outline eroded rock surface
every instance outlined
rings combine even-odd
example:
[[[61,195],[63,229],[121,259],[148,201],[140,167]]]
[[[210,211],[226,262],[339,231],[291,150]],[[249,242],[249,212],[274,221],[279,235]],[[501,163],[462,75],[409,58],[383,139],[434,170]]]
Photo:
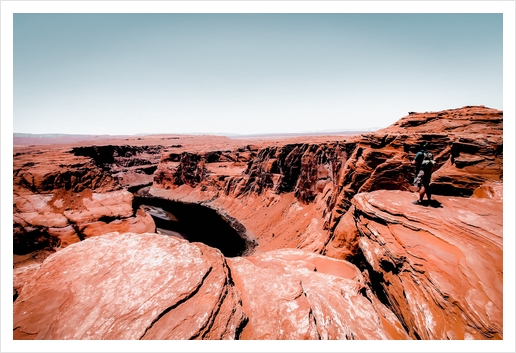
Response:
[[[109,143],[104,145],[40,149],[36,147],[14,149],[14,175],[13,234],[15,254],[13,292],[16,339],[404,339],[503,339],[502,312],[502,248],[503,112],[480,106],[425,113],[410,113],[395,124],[378,132],[337,138],[249,143],[225,138],[191,137],[160,137],[164,144],[144,142],[144,138],[133,138],[132,145]],[[219,251],[204,245],[153,233],[156,226],[148,213],[132,208],[134,190],[140,196],[199,204],[216,210],[253,247],[244,256],[225,259]],[[411,162],[422,143],[427,142],[436,159],[432,188],[436,202],[426,206],[412,205],[417,196],[408,192],[414,176]]]
[[[175,145],[160,144],[87,146],[39,151],[32,149],[16,152],[14,170],[15,198],[29,194],[44,198],[57,194],[69,194],[58,206],[72,215],[86,216],[73,195],[83,199],[88,191],[103,193],[152,184],[152,193],[147,195],[202,204],[241,221],[250,237],[258,240],[257,252],[287,247],[303,248],[315,252],[322,252],[325,244],[321,239],[331,237],[340,219],[351,206],[351,199],[358,193],[380,190],[409,190],[414,176],[414,169],[411,162],[421,143],[427,141],[437,161],[432,179],[432,190],[437,195],[469,196],[479,187],[489,181],[500,181],[503,176],[503,112],[498,110],[479,106],[424,113],[411,113],[392,126],[374,133],[335,139],[320,139],[316,142],[284,142],[248,144],[225,138],[214,139],[222,146],[199,143],[204,137],[171,137],[182,143]],[[52,210],[32,216],[25,214],[24,222],[14,221],[15,234],[24,234],[39,244],[42,237],[53,248],[60,242],[65,245],[94,234],[111,231],[149,231],[146,218],[134,214],[131,225],[105,225],[114,218],[91,219],[92,225],[75,229],[64,212]],[[189,144],[189,139],[196,140],[198,144]],[[293,220],[286,222],[276,221],[284,218]]]
[[[19,291],[19,296],[14,305],[14,339],[410,339],[400,322],[365,286],[360,270],[346,261],[333,259],[300,250],[279,250],[252,257],[225,259],[219,251],[204,245],[158,234],[110,233],[105,235],[85,240],[52,255],[40,266],[34,266],[25,285]]]
[[[503,177],[503,111],[478,106],[425,113],[411,113],[389,128],[336,141],[279,144],[260,148],[250,145],[238,150],[195,153],[169,154],[163,157],[156,171],[151,196],[202,203],[240,220],[249,233],[258,240],[257,252],[287,247],[297,247],[320,253],[325,246],[323,238],[331,237],[341,218],[351,206],[354,195],[377,190],[410,190],[415,174],[411,162],[423,143],[427,141],[436,161],[432,178],[432,193],[441,195],[470,197],[477,188],[488,182],[500,182]],[[282,225],[278,227],[277,219],[288,219]],[[288,221],[294,213],[298,222]],[[305,224],[304,219],[312,220]]]
[[[416,195],[399,191],[377,191],[355,195],[353,206],[348,212],[355,222],[358,235],[358,249],[363,254],[369,274],[376,283],[375,291],[397,315],[413,339],[501,339],[503,335],[503,282],[502,243],[503,237],[502,202],[494,198],[464,198],[439,196],[429,206],[414,205],[410,202],[416,199]],[[328,256],[347,257],[336,250],[328,251]],[[332,242],[338,245],[329,248],[334,249],[346,240],[334,238]],[[348,238],[350,232],[341,235]]]
[[[461,108],[451,109],[435,112],[423,112],[425,113],[410,112],[407,116],[403,117],[392,125],[384,129],[379,130],[378,132],[399,133],[403,133],[407,131],[419,133],[460,133],[488,135],[500,135],[503,130],[502,124],[503,120],[503,114],[500,110],[482,106],[466,106]]]
[[[240,296],[229,280],[228,269],[224,258],[219,251],[199,243],[191,244],[183,240],[158,234],[110,233],[75,244],[49,257],[24,286],[14,304],[14,339],[236,339],[246,319],[240,304]]]
[[[132,187],[152,183],[153,178],[153,174],[156,169],[162,153],[165,148],[160,145],[145,145],[141,146],[127,145],[110,145],[98,146],[81,146],[72,148],[70,152],[77,156],[82,156],[91,158],[96,167],[108,174],[122,187]]]
[[[135,212],[132,208],[132,194],[124,189],[135,185],[152,183],[153,173],[160,158],[164,146],[115,146],[111,145],[101,146],[94,145],[68,148],[52,146],[39,148],[35,147],[15,147],[13,171],[14,200],[13,207],[13,218],[14,250],[15,254],[24,254],[45,248],[60,249],[89,237],[114,231],[125,232],[153,232],[155,228],[151,217],[143,212]]]
[[[155,225],[150,215],[140,210],[135,213],[132,208],[133,195],[125,190],[108,191],[103,193],[93,192],[88,190],[78,193],[56,190],[56,192],[48,194],[15,193],[13,222],[14,236],[14,253],[21,254],[47,247],[58,249],[66,247],[91,236],[95,236],[115,231],[124,232],[154,232]]]
[[[359,270],[353,265],[345,261],[336,260],[304,251],[292,249],[286,249],[268,252],[257,256],[228,259],[235,284],[242,294],[242,305],[249,318],[249,322],[242,332],[242,339],[287,339],[291,340],[308,339],[410,339],[398,319],[377,300],[372,293],[368,293]]]

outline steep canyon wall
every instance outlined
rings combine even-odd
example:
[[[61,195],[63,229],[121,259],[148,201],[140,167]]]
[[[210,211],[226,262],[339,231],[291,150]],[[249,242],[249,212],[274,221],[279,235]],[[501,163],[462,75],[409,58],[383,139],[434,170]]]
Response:
[[[411,113],[390,127],[373,133],[321,141],[232,143],[189,147],[171,144],[86,146],[15,152],[13,220],[15,263],[14,291],[15,303],[15,338],[94,338],[127,337],[132,338],[266,339],[503,339],[502,196],[503,166],[503,111],[479,106],[426,113]],[[38,298],[56,290],[44,277],[45,272],[68,289],[79,276],[108,292],[116,290],[117,280],[102,282],[122,271],[124,254],[131,254],[134,275],[128,282],[146,289],[145,275],[158,270],[155,280],[168,284],[151,290],[152,305],[128,331],[113,332],[114,326],[126,331],[124,300],[134,302],[134,295],[128,293],[126,299],[115,299],[122,305],[109,314],[115,319],[110,323],[101,311],[81,321],[84,327],[77,332],[55,319],[56,312],[43,310]],[[224,258],[218,250],[172,237],[162,241],[149,214],[132,206],[134,196],[200,205],[213,209],[251,245],[244,257]],[[435,201],[425,207],[410,203],[418,197],[410,191],[415,169],[410,163],[424,141],[436,160],[431,186]],[[113,274],[98,269],[98,262],[84,258],[82,272],[61,272],[79,252],[112,254]],[[164,295],[173,275],[207,262],[200,278],[177,277],[172,284],[180,290]],[[86,303],[81,296],[59,295],[60,300],[69,304],[59,316],[74,315]],[[194,325],[187,321],[195,313],[207,319]],[[157,247],[162,260],[152,260],[148,249]],[[208,293],[217,293],[212,303],[199,307]],[[21,315],[29,308],[38,314],[38,320]],[[42,265],[38,258],[44,249],[51,255]],[[138,255],[132,254],[132,245],[143,251]],[[167,269],[161,263],[170,256]],[[51,323],[54,330],[44,330]]]

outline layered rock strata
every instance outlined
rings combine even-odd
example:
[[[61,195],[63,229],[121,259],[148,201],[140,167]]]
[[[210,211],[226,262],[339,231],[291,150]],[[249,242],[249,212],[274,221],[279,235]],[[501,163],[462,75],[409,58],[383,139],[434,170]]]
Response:
[[[332,235],[340,219],[350,207],[353,196],[358,193],[385,189],[392,190],[408,190],[415,172],[410,163],[422,142],[428,141],[437,161],[432,180],[432,189],[435,194],[455,196],[470,196],[476,188],[489,181],[500,181],[503,175],[503,138],[501,132],[503,117],[502,111],[483,107],[466,107],[434,113],[412,113],[387,129],[342,140],[313,143],[278,143],[263,147],[251,145],[227,149],[203,149],[197,146],[190,151],[184,151],[180,145],[166,147],[161,145],[123,146],[112,145],[75,147],[67,150],[55,149],[40,152],[33,150],[16,153],[13,177],[15,205],[14,214],[25,213],[18,205],[28,199],[44,198],[70,212],[82,212],[84,206],[77,200],[88,196],[89,192],[102,193],[152,184],[150,196],[201,203],[242,222],[250,238],[258,240],[257,251],[286,247],[306,248],[316,252],[324,251],[326,239]],[[62,212],[36,206],[28,213],[49,214],[43,226],[29,218],[14,222],[15,234],[25,236],[27,245],[38,237],[51,246],[56,247],[56,232],[64,245],[82,237]],[[97,223],[98,231],[119,231]],[[292,220],[286,223],[276,221],[284,218]],[[98,215],[112,221],[111,215]],[[303,218],[310,221],[293,222]],[[142,231],[150,229],[142,225]],[[140,231],[134,228],[127,231]]]
[[[353,195],[378,190],[410,190],[415,168],[410,163],[425,141],[436,160],[432,180],[432,192],[437,195],[460,196],[471,196],[475,190],[486,182],[503,180],[503,160],[502,111],[483,107],[466,107],[436,113],[412,113],[393,126],[375,133],[362,135],[341,141],[330,141],[316,144],[304,143],[280,145],[255,149],[252,145],[233,151],[173,154],[165,154],[157,168],[150,196],[201,203],[240,220],[250,234],[258,240],[257,252],[286,247],[304,248],[317,252],[323,252],[326,240],[331,237],[341,218],[350,207]]]
[[[25,254],[32,251],[47,248],[59,249],[63,248],[92,236],[96,236],[114,231],[125,232],[151,232],[155,231],[155,225],[150,215],[140,210],[135,213],[132,207],[133,195],[127,191],[123,190],[112,191],[101,193],[93,193],[89,190],[77,193],[56,190],[57,192],[49,194],[16,194],[14,200],[13,231],[13,249],[15,254]]]
[[[161,154],[163,146],[86,146],[70,148],[51,148],[40,150],[25,148],[14,154],[13,182],[14,193],[13,204],[13,213],[14,253],[20,255],[46,248],[59,249],[89,237],[113,231],[130,232],[152,232],[155,228],[151,217],[146,213],[133,211],[132,206],[133,195],[125,189],[132,186],[152,183],[153,175]]]
[[[330,259],[301,250],[276,251],[260,257],[230,259],[230,265],[218,250],[196,243],[156,234],[111,233],[75,244],[49,257],[34,273],[22,290],[14,305],[14,339],[281,339],[409,339],[399,320],[364,288],[360,270],[346,261]]]
[[[13,214],[14,248],[24,266],[15,269],[13,288],[15,303],[15,338],[136,338],[163,339],[175,338],[236,339],[503,339],[502,299],[503,112],[480,106],[429,113],[411,113],[390,127],[370,134],[312,143],[249,144],[219,148],[200,146],[187,150],[177,147],[95,146],[67,149],[15,153]],[[156,228],[149,214],[132,208],[133,191],[141,196],[198,204],[215,209],[225,220],[236,225],[238,234],[254,245],[243,256],[225,259],[218,250],[166,236],[145,234]],[[437,161],[431,184],[435,201],[420,207],[410,203],[418,197],[409,192],[414,171],[411,161],[423,142],[427,142]],[[120,285],[126,297],[93,297],[71,284],[84,276],[88,286],[110,294]],[[200,277],[214,279],[216,285],[177,269],[190,261],[205,264],[199,268]],[[149,287],[146,297],[154,306],[145,313],[138,302]],[[81,259],[84,271],[73,266],[83,251],[98,262]],[[122,258],[128,256],[134,276],[122,269]],[[124,303],[142,315],[141,321],[123,308]],[[164,294],[169,285],[187,289]],[[146,276],[165,283],[164,287],[142,279]],[[66,290],[54,290],[46,275]],[[76,317],[86,323],[75,330],[72,326]],[[106,259],[117,267],[112,274],[106,269]],[[105,307],[121,302],[115,309],[100,313]],[[133,290],[121,283],[121,277],[134,285]],[[58,298],[59,307],[51,303],[51,296]],[[193,314],[204,319],[189,322]],[[71,325],[61,318],[72,315]],[[161,254],[153,261],[152,252]],[[101,249],[96,256],[91,248]]]
[[[356,195],[348,212],[343,218],[346,222],[343,232],[337,232],[327,248],[326,255],[337,258],[348,258],[363,254],[364,272],[378,296],[395,312],[412,338],[423,339],[501,339],[503,334],[503,243],[502,204],[498,197],[478,198],[438,197],[426,207],[411,204],[412,194],[399,191],[376,191]],[[344,249],[343,244],[353,244]]]

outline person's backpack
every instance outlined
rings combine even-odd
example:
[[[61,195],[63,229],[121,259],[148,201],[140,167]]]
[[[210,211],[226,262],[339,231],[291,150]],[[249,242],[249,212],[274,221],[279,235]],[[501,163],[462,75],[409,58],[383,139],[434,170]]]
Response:
[[[422,151],[423,155],[423,159],[421,163],[421,165],[425,170],[431,169],[431,167],[435,164],[435,160],[433,158],[433,154],[429,151],[426,150]]]

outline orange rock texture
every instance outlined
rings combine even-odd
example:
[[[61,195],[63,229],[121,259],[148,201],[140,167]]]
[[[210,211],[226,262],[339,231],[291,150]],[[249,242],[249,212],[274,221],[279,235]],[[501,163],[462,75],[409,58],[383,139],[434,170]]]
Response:
[[[408,192],[383,190],[369,193],[362,193],[354,196],[352,208],[348,211],[354,220],[359,234],[358,249],[363,255],[365,266],[377,293],[401,320],[411,336],[420,339],[502,339],[503,298],[502,233],[502,202],[491,198],[465,198],[440,196],[428,207],[412,205],[413,196]]]
[[[43,146],[15,146],[13,171],[14,319],[14,339],[439,339],[503,339],[502,211],[503,207],[503,111],[477,105],[438,112],[410,113],[388,128],[360,135],[303,137],[284,139],[230,139],[225,137],[160,135],[76,144],[51,144]],[[197,242],[189,242],[159,230],[151,215],[135,203],[147,200],[178,202],[212,209],[242,237],[246,247],[241,256],[225,256],[221,251]],[[418,196],[410,191],[415,169],[411,162],[425,141],[436,160],[431,181],[433,201],[420,206],[411,204]],[[215,232],[205,237],[222,236]]]
[[[147,233],[142,234],[126,233],[122,235],[115,232],[83,241],[57,253],[47,259],[24,287],[14,306],[14,339],[21,339],[192,339],[234,339],[246,318],[240,304],[239,292],[230,284],[226,262],[219,251],[201,244],[191,244],[173,237]]]

